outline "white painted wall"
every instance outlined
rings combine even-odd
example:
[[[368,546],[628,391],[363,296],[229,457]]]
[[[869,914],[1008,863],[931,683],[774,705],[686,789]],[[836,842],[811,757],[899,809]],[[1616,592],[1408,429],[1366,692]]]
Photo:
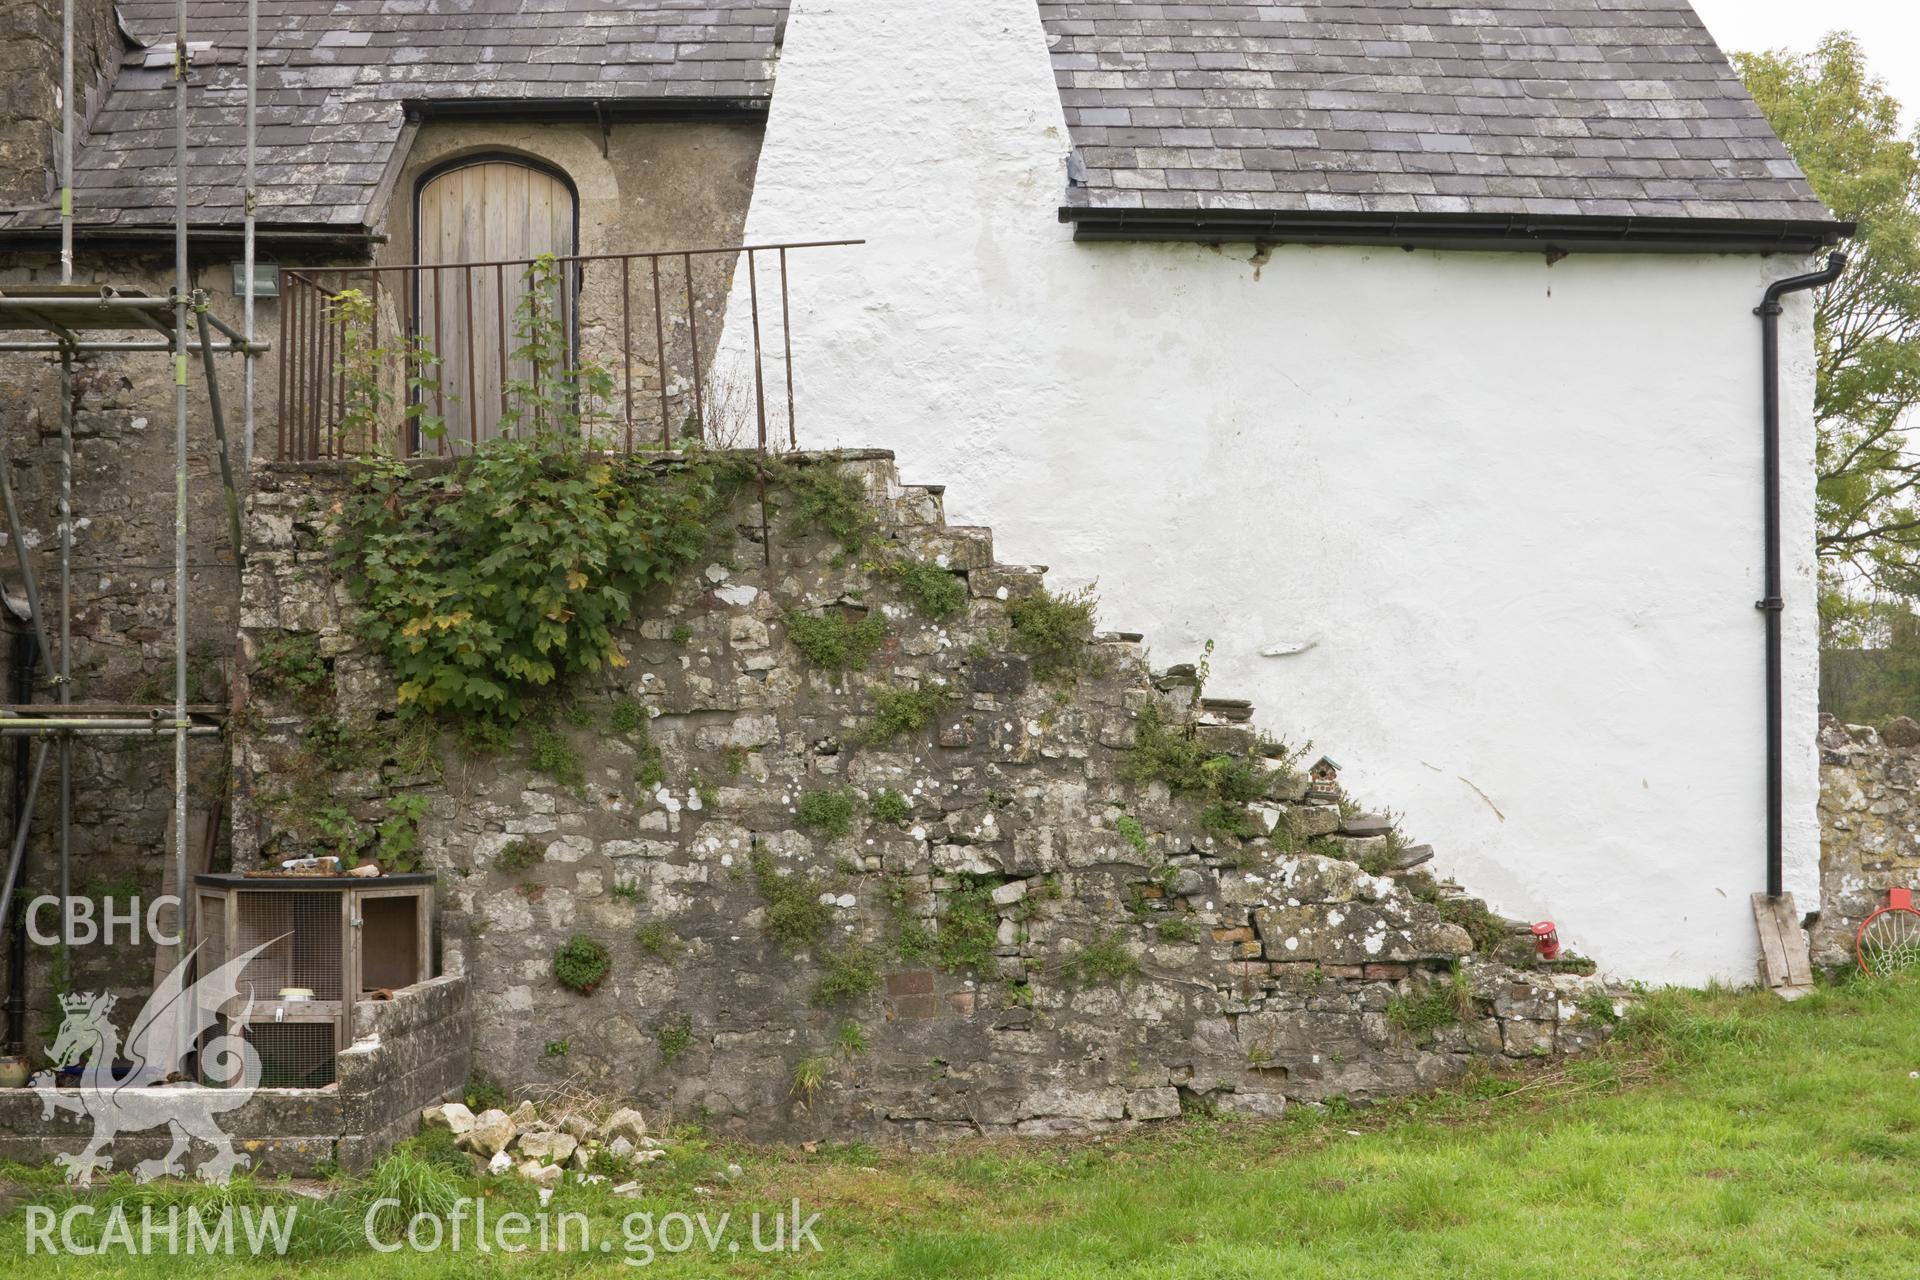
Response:
[[[1333,754],[1362,799],[1404,813],[1410,834],[1439,846],[1438,865],[1508,914],[1559,921],[1563,938],[1613,971],[1655,981],[1752,980],[1757,945],[1746,896],[1764,885],[1759,326],[1752,313],[1765,283],[1802,265],[1753,257],[1543,257],[1284,247],[1256,267],[1249,247],[1075,245],[1054,216],[1064,189],[1065,129],[1033,0],[903,5],[894,0],[795,0],[749,221],[749,243],[864,235],[867,246],[793,257],[801,444],[894,447],[909,481],[946,483],[953,518],[995,526],[1002,561],[1050,563],[1056,585],[1098,579],[1107,624],[1145,631],[1159,663],[1191,659],[1213,637],[1214,693],[1255,698],[1263,726]],[[1817,860],[1809,311],[1804,297],[1787,314],[1789,887],[1811,908]]]

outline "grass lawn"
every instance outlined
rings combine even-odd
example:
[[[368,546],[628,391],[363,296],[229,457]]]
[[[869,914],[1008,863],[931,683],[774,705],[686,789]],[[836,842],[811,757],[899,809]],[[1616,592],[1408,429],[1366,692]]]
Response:
[[[409,1154],[390,1158],[370,1182],[339,1187],[329,1202],[303,1202],[286,1258],[26,1257],[26,1209],[17,1202],[0,1221],[0,1273],[9,1276],[379,1277],[632,1275],[623,1263],[622,1216],[638,1211],[726,1214],[738,1252],[657,1254],[649,1270],[675,1276],[1174,1277],[1450,1278],[1463,1277],[1920,1277],[1920,981],[1846,984],[1788,1006],[1765,994],[1658,994],[1637,1014],[1627,1034],[1603,1055],[1544,1074],[1473,1081],[1442,1096],[1361,1111],[1298,1108],[1283,1122],[1186,1121],[1118,1139],[1068,1144],[974,1143],[921,1155],[856,1147],[811,1153],[724,1147],[690,1137],[647,1171],[648,1199],[616,1199],[595,1188],[563,1188],[548,1211],[580,1210],[595,1232],[588,1252],[375,1254],[360,1233],[365,1208],[377,1192],[428,1205],[478,1189]],[[824,1252],[772,1257],[751,1252],[744,1218],[799,1199]],[[271,1186],[134,1188],[120,1183],[95,1193],[90,1203],[286,1202]],[[493,1188],[488,1214],[535,1206],[522,1187]],[[57,1208],[70,1201],[43,1179],[14,1193]]]

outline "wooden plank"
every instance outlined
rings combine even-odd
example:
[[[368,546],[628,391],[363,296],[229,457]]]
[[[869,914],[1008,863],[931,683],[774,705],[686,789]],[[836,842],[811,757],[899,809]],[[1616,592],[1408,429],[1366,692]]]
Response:
[[[1779,926],[1779,933],[1786,955],[1790,985],[1811,987],[1813,983],[1808,942],[1805,931],[1802,926],[1791,894],[1783,894],[1774,904]]]
[[[1800,928],[1790,894],[1776,900],[1763,893],[1756,893],[1750,899],[1760,941],[1768,986],[1784,999],[1797,999],[1813,990],[1805,936]]]

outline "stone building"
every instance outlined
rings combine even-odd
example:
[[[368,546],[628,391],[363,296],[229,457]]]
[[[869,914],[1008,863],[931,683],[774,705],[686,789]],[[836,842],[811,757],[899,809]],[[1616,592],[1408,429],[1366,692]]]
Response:
[[[567,1067],[638,1098],[761,1133],[1049,1130],[1421,1087],[1478,1056],[1522,1058],[1588,1044],[1609,997],[1599,981],[1535,966],[1514,928],[1547,917],[1613,977],[1751,980],[1758,952],[1745,898],[1766,881],[1760,333],[1760,293],[1842,238],[1685,2],[1438,7],[1065,5],[480,0],[462,11],[392,1],[328,8],[260,0],[256,333],[250,420],[238,356],[216,367],[243,526],[234,544],[205,377],[188,380],[191,700],[224,713],[225,734],[193,745],[196,804],[234,867],[319,847],[275,776],[304,767],[316,716],[260,684],[261,653],[293,636],[316,645],[343,722],[392,727],[395,684],[357,632],[353,587],[327,558],[354,453],[457,454],[527,426],[526,389],[559,364],[605,375],[575,392],[599,444],[887,448],[849,461],[888,552],[959,577],[965,608],[938,626],[887,598],[888,646],[868,676],[823,677],[789,636],[789,614],[861,610],[888,580],[771,521],[644,605],[622,643],[637,676],[592,693],[647,703],[666,776],[637,787],[632,732],[568,727],[582,776],[558,783],[514,758],[417,777],[383,754],[328,775],[348,819],[371,832],[400,793],[423,797],[419,856],[444,879],[438,950],[510,1085]],[[74,372],[73,672],[80,701],[155,704],[171,691],[172,369],[164,353],[90,353]],[[162,297],[173,287],[173,3],[78,3],[73,281]],[[1783,874],[1804,905],[1817,900],[1810,309],[1787,297],[1782,330]],[[188,4],[189,289],[238,329],[246,135],[245,6]],[[0,296],[59,282],[57,8],[9,13],[0,154]],[[1367,809],[1312,804],[1277,777],[1229,843],[1125,761],[1149,707],[1236,757],[1273,740],[1331,748]],[[72,857],[86,892],[158,889],[173,783],[164,744],[78,747]],[[61,376],[53,353],[0,354],[0,416],[31,552],[50,581],[58,537]],[[1007,603],[1036,590],[1043,559],[1059,592],[1098,579],[1106,625],[1138,627],[1161,662],[1107,632],[1101,674],[1061,693],[1008,646]],[[762,936],[776,882],[755,877],[755,851],[831,898],[832,932],[797,948]],[[961,710],[882,747],[853,736],[884,688],[951,688]],[[619,939],[613,979],[590,998],[555,997],[550,954],[576,932]],[[990,942],[941,964],[897,952],[904,919],[936,934],[957,909],[988,921]],[[140,991],[149,956],[81,948],[71,982]],[[803,794],[847,789],[870,813],[838,836],[797,820]],[[1168,667],[1207,651],[1214,681],[1255,699],[1209,706]],[[517,878],[495,869],[503,847],[534,840],[544,856]],[[53,857],[43,797],[28,873],[44,886]],[[811,1000],[822,979],[854,967],[854,1006]],[[527,308],[547,307],[557,353],[528,343]],[[795,1067],[825,1055],[831,1082],[796,1095]],[[834,1053],[844,1021],[865,1026],[872,1054]],[[871,816],[880,792],[908,800],[909,822]],[[1676,720],[1711,738],[1673,753]]]

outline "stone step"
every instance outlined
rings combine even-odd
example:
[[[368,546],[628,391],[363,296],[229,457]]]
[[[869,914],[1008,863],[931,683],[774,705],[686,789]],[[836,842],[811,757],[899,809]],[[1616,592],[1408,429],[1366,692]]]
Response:
[[[1200,704],[1204,723],[1245,723],[1253,718],[1253,704],[1247,700],[1212,698],[1202,698]]]
[[[907,526],[896,531],[895,538],[903,550],[916,558],[932,562],[954,572],[972,572],[989,568],[994,564],[992,530],[982,527],[941,525],[937,526]]]
[[[1044,577],[1048,566],[990,565],[970,571],[968,577],[971,594],[976,598],[1009,600],[1035,595],[1044,589]]]
[[[1092,641],[1097,644],[1112,644],[1135,645],[1141,644],[1144,640],[1144,633],[1112,631],[1096,632]]]
[[[944,486],[903,486],[888,502],[891,521],[896,527],[940,527],[946,524],[943,499]]]
[[[1381,836],[1390,833],[1394,826],[1391,820],[1381,815],[1357,814],[1344,818],[1341,828],[1342,834],[1359,837]]]

